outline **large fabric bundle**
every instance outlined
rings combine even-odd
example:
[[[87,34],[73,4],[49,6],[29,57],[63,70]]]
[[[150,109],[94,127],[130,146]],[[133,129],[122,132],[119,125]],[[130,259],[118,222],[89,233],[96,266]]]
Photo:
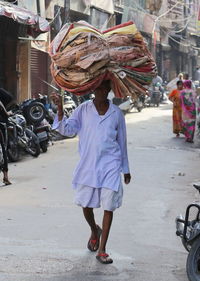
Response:
[[[129,95],[135,96],[146,92],[145,86],[149,85],[156,74],[156,65],[140,33],[133,22],[128,22],[114,27],[103,32],[101,32],[85,22],[80,22],[74,23],[69,26],[65,25],[57,35],[51,44],[49,53],[51,57],[52,61],[51,69],[52,75],[56,83],[62,88],[76,95],[83,95],[95,90],[101,84],[104,79],[110,79],[113,91],[117,97],[123,97]]]

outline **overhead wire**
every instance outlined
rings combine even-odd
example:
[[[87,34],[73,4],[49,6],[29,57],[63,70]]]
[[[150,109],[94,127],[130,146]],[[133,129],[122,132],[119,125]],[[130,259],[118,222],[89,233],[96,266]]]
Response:
[[[190,47],[197,50],[200,50],[200,48],[195,46],[190,43],[189,44],[183,43],[177,40],[173,37],[171,36],[173,35],[167,34],[168,38],[169,38],[173,41],[182,46],[186,47]],[[161,26],[162,31],[166,33],[168,32],[163,28]],[[179,38],[182,40],[187,42],[189,41],[183,38]]]
[[[175,9],[180,3],[182,6],[183,2],[181,1],[176,1],[178,2],[169,9],[160,15],[158,16],[157,17],[154,22],[154,25],[152,31],[152,35],[153,37],[155,32],[157,21],[158,23],[159,19],[165,16],[172,11],[173,11],[174,7]]]
[[[60,12],[62,7],[59,7],[59,8],[56,14],[53,19],[49,22],[49,25],[51,25],[57,17],[58,16]]]

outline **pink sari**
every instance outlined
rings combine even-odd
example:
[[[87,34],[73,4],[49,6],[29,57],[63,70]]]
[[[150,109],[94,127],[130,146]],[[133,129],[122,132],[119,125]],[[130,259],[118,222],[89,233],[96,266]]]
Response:
[[[182,115],[182,125],[184,136],[185,134],[186,141],[191,142],[193,141],[195,129],[196,113],[196,93],[191,89],[185,88],[187,89],[182,90],[181,92],[180,99],[181,97]]]

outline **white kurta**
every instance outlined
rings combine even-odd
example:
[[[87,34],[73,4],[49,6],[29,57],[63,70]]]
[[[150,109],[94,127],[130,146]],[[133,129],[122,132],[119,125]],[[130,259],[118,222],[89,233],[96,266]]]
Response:
[[[119,108],[110,102],[108,110],[105,115],[100,116],[97,111],[93,101],[89,101],[80,105],[69,118],[64,117],[61,121],[58,121],[57,115],[54,121],[53,128],[60,132],[63,135],[69,136],[77,133],[79,137],[79,148],[80,160],[74,172],[73,183],[74,189],[79,185],[85,185],[96,188],[100,188],[105,187],[117,191],[120,185],[121,179],[121,172],[125,174],[129,173],[129,167],[127,153],[126,128],[124,116]]]

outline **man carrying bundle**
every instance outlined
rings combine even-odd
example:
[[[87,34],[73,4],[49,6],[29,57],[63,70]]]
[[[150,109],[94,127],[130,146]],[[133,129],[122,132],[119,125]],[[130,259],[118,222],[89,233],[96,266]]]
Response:
[[[75,200],[76,204],[82,207],[85,218],[91,229],[91,235],[87,245],[88,249],[93,252],[98,250],[97,259],[100,263],[107,264],[114,262],[106,252],[106,246],[113,217],[113,211],[121,206],[123,194],[123,188],[121,180],[121,173],[124,173],[124,181],[127,185],[131,179],[129,168],[127,152],[126,133],[125,120],[123,115],[119,108],[111,103],[107,98],[110,88],[110,81],[106,80],[96,89],[94,100],[83,103],[76,109],[70,118],[65,118],[63,113],[62,100],[61,96],[52,93],[52,99],[58,107],[58,114],[54,120],[53,129],[57,130],[63,135],[69,136],[77,133],[79,137],[79,146],[80,160],[74,174],[73,182],[73,186],[75,190]],[[102,225],[102,229],[96,224],[93,211],[93,208],[98,208],[102,205],[104,212]]]

